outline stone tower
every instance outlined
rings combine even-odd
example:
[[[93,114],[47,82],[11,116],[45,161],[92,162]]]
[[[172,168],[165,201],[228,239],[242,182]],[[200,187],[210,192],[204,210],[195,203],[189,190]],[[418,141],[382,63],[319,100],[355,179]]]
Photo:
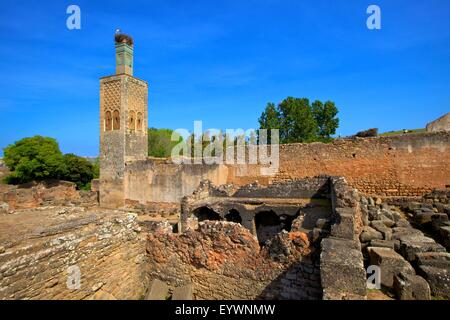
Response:
[[[100,202],[101,206],[117,208],[125,205],[125,185],[124,174],[126,162],[145,159],[148,154],[148,83],[133,76],[133,41],[131,37],[121,34],[115,34],[116,74],[111,76],[100,78],[100,184],[99,188],[100,194]]]

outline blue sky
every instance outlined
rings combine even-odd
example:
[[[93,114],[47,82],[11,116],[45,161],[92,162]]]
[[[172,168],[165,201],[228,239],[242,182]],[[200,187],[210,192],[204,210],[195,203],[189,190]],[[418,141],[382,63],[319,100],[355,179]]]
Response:
[[[450,0],[427,0],[411,1],[317,0],[273,1],[269,0],[203,1],[77,1],[29,1],[3,0],[0,15],[1,38],[0,45],[0,116],[0,149],[23,137],[39,134],[57,138],[63,151],[88,156],[98,155],[99,131],[99,78],[115,72],[113,35],[116,28],[132,35],[135,41],[135,76],[149,82],[149,126],[193,129],[193,120],[203,120],[203,128],[257,128],[257,121],[267,102],[278,102],[288,96],[334,101],[340,110],[341,124],[337,134],[347,135],[375,126],[382,131],[424,127],[426,123],[450,111]],[[381,6],[382,30],[368,30],[366,26],[366,9],[371,3]],[[81,7],[81,30],[67,30],[66,25],[66,9],[72,3]]]

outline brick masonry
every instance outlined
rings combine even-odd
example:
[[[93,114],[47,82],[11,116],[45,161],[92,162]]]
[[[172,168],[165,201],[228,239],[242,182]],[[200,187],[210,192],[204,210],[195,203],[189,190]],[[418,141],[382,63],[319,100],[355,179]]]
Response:
[[[445,188],[445,185],[450,183],[450,132],[410,134],[387,137],[345,139],[337,139],[332,143],[289,144],[280,146],[280,166],[278,174],[274,177],[269,178],[267,182],[317,176],[323,174],[334,176],[343,176],[351,186],[366,194],[385,196],[420,196],[429,192],[434,188]],[[239,177],[231,172],[228,181],[235,183],[247,183],[251,180],[259,178],[255,169],[256,173],[249,176]]]

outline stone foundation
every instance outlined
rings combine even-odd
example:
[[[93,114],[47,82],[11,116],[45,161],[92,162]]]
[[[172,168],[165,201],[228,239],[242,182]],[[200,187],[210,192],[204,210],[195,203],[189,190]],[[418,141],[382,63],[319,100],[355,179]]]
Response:
[[[3,216],[0,221],[0,299],[142,299],[146,290],[143,270],[144,238],[137,223],[136,215],[98,209],[86,211],[78,207],[57,207],[38,210],[27,210],[11,215]],[[73,283],[79,269],[80,275],[80,289],[75,289],[69,283]]]

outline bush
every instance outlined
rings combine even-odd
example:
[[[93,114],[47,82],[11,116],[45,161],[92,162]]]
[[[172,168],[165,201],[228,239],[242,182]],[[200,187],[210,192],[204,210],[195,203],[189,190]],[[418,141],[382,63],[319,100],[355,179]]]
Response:
[[[78,188],[82,189],[87,186],[94,177],[94,165],[86,159],[72,154],[66,154],[63,156],[65,169],[63,175],[60,177],[64,180],[71,181],[76,183]]]
[[[70,181],[76,183],[78,188],[86,188],[92,179],[98,176],[98,161],[92,165],[87,159],[71,154],[63,155],[56,140],[52,138],[39,136],[22,139],[9,146],[4,149],[4,161],[11,171],[9,175],[5,178],[5,182],[12,184],[20,184],[35,181],[40,181],[50,179],[60,179]]]
[[[363,131],[361,131],[357,133],[356,134],[357,137],[376,137],[378,134],[378,128],[373,128]]]

